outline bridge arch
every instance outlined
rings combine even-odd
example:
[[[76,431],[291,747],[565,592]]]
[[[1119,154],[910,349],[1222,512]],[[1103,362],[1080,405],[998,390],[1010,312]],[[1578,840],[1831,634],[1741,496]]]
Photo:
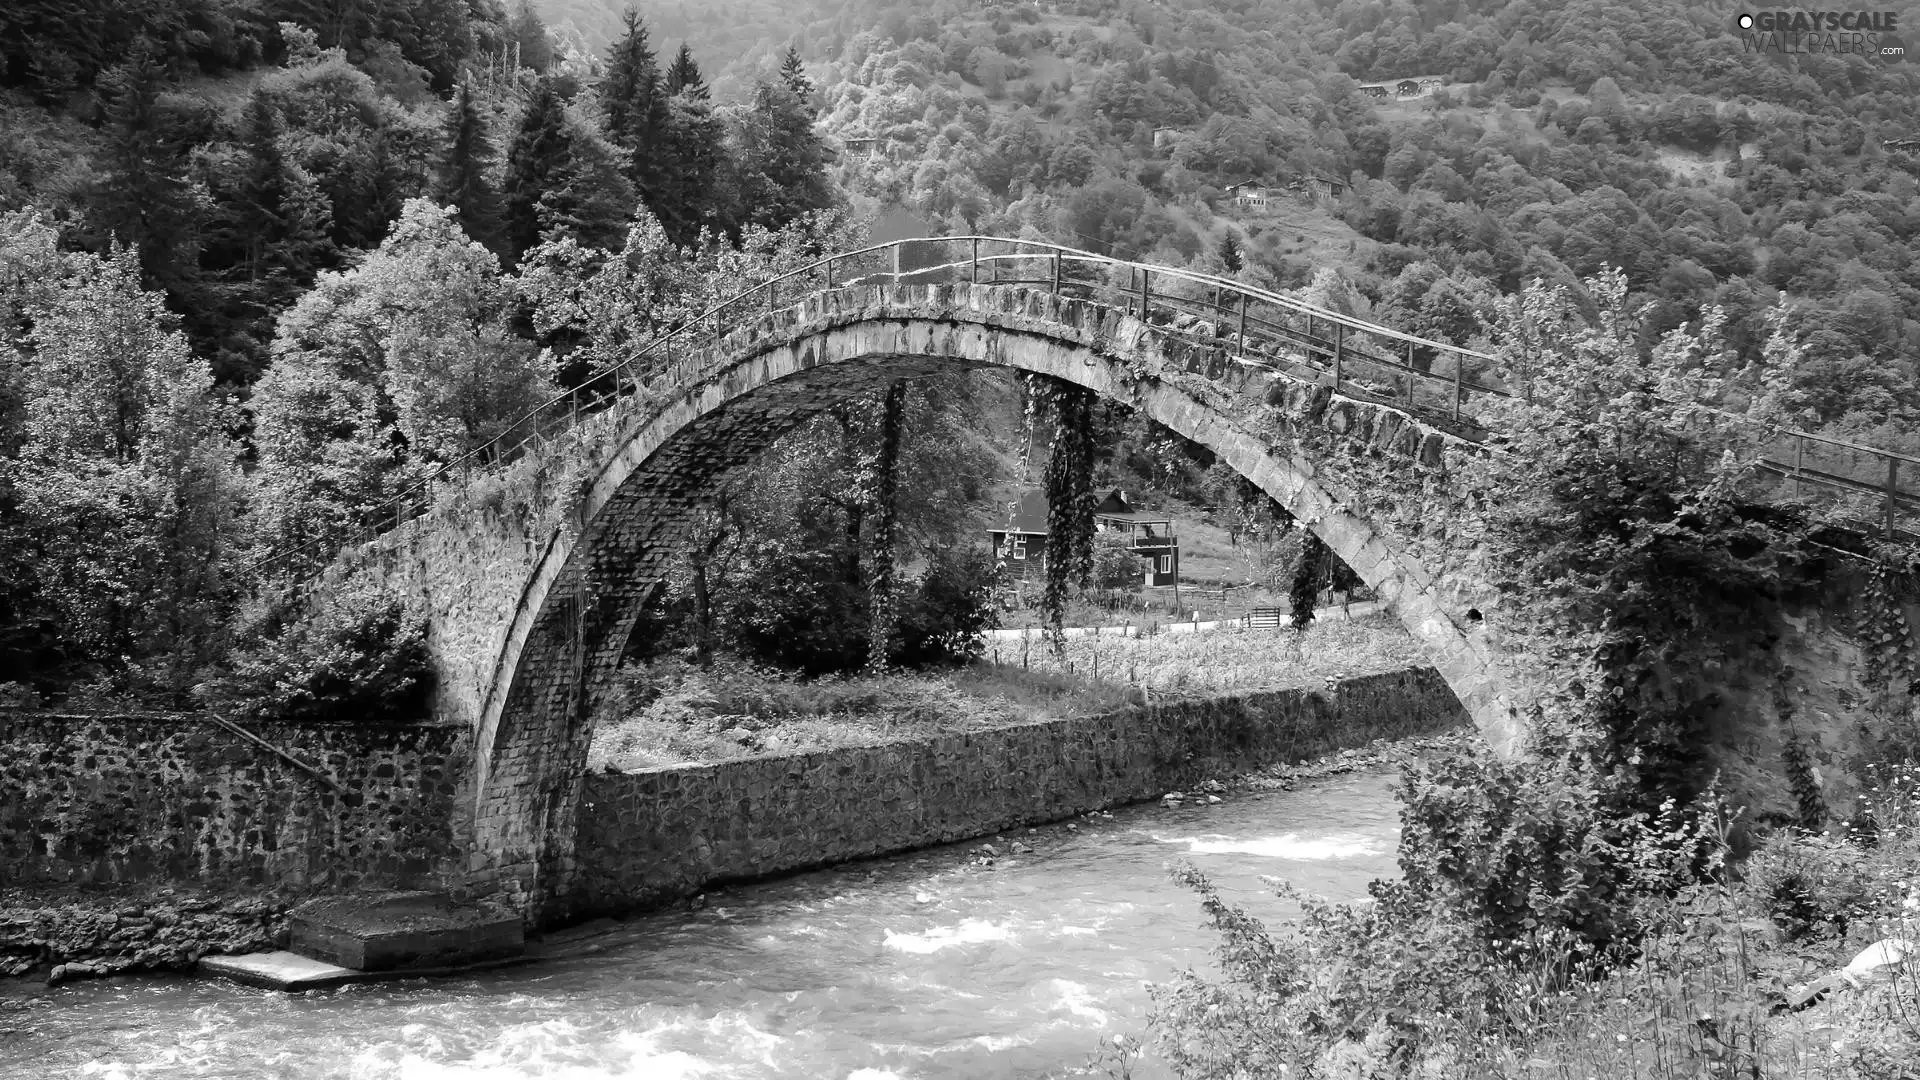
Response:
[[[1295,428],[1310,414],[1320,429],[1365,445],[1357,453],[1399,450],[1405,470],[1439,474],[1451,439],[1387,408],[1365,418],[1322,386],[1243,371],[1212,379],[1192,375],[1180,342],[1141,321],[1104,307],[1035,290],[933,284],[825,292],[736,333],[715,349],[701,377],[671,401],[634,412],[608,450],[590,465],[571,525],[548,540],[507,629],[477,716],[468,885],[513,897],[526,911],[559,913],[573,878],[574,817],[591,736],[591,709],[612,678],[640,611],[660,586],[706,490],[810,415],[898,378],[989,366],[1056,377],[1133,407],[1208,450],[1275,499],[1347,562],[1414,634],[1494,748],[1508,753],[1519,739],[1515,698],[1486,639],[1486,627],[1397,534],[1372,520]]]

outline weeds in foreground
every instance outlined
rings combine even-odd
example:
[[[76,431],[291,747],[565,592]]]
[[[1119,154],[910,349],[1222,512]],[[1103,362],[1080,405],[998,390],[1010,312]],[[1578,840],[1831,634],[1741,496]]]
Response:
[[[1878,824],[1872,832],[1823,837],[1792,829],[1770,835],[1743,867],[1708,866],[1691,884],[1677,885],[1678,857],[1691,843],[1682,820],[1655,815],[1611,832],[1627,877],[1570,874],[1569,851],[1597,851],[1593,839],[1540,828],[1548,815],[1516,814],[1491,835],[1433,851],[1434,836],[1410,828],[1401,862],[1441,867],[1459,891],[1410,897],[1377,883],[1373,902],[1340,906],[1302,897],[1303,918],[1273,932],[1228,903],[1191,867],[1175,871],[1195,892],[1220,939],[1218,979],[1189,972],[1155,991],[1155,1050],[1183,1080],[1542,1077],[1569,1080],[1819,1077],[1835,1080],[1907,1080],[1920,1076],[1920,953],[1839,974],[1857,955],[1899,954],[1898,942],[1920,940],[1920,765],[1909,762],[1882,768],[1860,811]],[[1565,900],[1583,891],[1614,906],[1611,944],[1582,932]],[[1476,871],[1453,862],[1469,850],[1507,852],[1486,866],[1523,882],[1522,892],[1475,891]],[[1500,929],[1483,916],[1495,908],[1518,915]],[[1726,851],[1723,826],[1712,837],[1715,859]],[[1484,809],[1460,815],[1460,820],[1488,822]],[[1524,911],[1506,904],[1523,895]]]

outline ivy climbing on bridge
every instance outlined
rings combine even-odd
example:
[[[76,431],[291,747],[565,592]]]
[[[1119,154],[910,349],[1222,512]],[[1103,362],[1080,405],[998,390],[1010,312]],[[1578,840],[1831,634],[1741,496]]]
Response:
[[[1083,588],[1091,585],[1092,575],[1095,503],[1092,481],[1094,393],[1083,388],[1047,377],[1029,376],[1028,383],[1043,409],[1054,417],[1054,430],[1043,478],[1048,507],[1048,533],[1046,547],[1046,580],[1041,607],[1052,632],[1056,650],[1063,648],[1064,607],[1071,583],[1076,578]]]

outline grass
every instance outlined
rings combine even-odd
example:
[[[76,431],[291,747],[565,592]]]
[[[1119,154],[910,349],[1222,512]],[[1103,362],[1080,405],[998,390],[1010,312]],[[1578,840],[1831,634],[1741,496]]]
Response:
[[[1419,645],[1393,616],[1378,613],[1349,620],[1316,621],[1301,635],[1288,629],[1268,630],[1225,628],[1189,633],[1162,633],[1136,638],[1113,636],[1067,638],[1060,653],[1043,641],[996,641],[989,647],[986,662],[1006,671],[1038,673],[1143,689],[1152,695],[1199,696],[1321,686],[1344,678],[1399,670],[1427,663]]]
[[[1006,726],[1029,721],[1101,714],[1140,700],[1137,693],[1121,685],[1093,685],[1056,673],[976,666],[951,671],[844,676],[802,681],[782,672],[724,658],[705,670],[673,659],[625,670],[623,684],[597,725],[588,767],[632,768],[874,744],[895,740]]]

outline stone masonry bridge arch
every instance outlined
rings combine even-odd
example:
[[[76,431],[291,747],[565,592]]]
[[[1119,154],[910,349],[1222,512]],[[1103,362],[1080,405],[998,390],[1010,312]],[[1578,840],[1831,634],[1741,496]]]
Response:
[[[650,344],[627,363],[592,380],[604,407],[465,484],[437,481],[453,497],[421,502],[403,526],[350,553],[330,574],[369,567],[424,604],[438,680],[436,718],[470,724],[474,757],[454,832],[469,858],[460,888],[503,896],[536,919],[563,907],[577,876],[573,849],[594,705],[610,687],[642,609],[657,591],[713,485],[815,412],[902,378],[983,367],[1050,375],[1133,407],[1203,447],[1278,501],[1366,581],[1411,631],[1497,753],[1517,751],[1542,671],[1502,634],[1505,612],[1482,563],[1485,498],[1461,465],[1487,450],[1463,405],[1497,391],[1461,380],[1466,359],[1491,359],[1194,272],[1132,264],[1043,244],[965,237],[890,245],[832,257],[757,286]],[[1843,714],[1859,696],[1860,679],[1844,671],[1860,651],[1838,632],[1837,599],[1803,605],[1749,671],[1730,677],[1722,739],[1744,740],[1756,700],[1770,700],[1781,663],[1810,675],[1805,708]],[[1876,497],[1890,534],[1919,503],[1920,461],[1885,454],[1829,467],[1845,444],[1792,432],[1791,468],[1764,458],[1760,466],[1850,497]],[[972,245],[965,261],[902,266],[912,246]],[[848,281],[842,272],[871,254],[891,255],[891,270]],[[805,297],[781,303],[782,284],[798,278]],[[993,258],[1014,261],[1012,281]],[[474,452],[491,460],[499,442]]]
[[[682,548],[678,542],[714,484],[813,413],[901,378],[987,366],[1052,376],[1128,405],[1209,450],[1284,506],[1365,580],[1418,639],[1494,748],[1507,751],[1520,736],[1519,705],[1481,615],[1498,607],[1472,570],[1477,516],[1447,482],[1447,462],[1473,447],[1392,407],[1335,397],[1329,388],[1249,365],[1225,370],[1218,356],[1202,357],[1177,335],[1105,306],[1037,290],[981,285],[888,286],[823,293],[767,316],[675,398],[635,413],[584,466],[570,523],[541,545],[479,691],[472,800],[470,886],[503,890],[531,905],[565,891],[572,874],[573,815],[590,741],[589,715],[611,681],[639,615]]]

